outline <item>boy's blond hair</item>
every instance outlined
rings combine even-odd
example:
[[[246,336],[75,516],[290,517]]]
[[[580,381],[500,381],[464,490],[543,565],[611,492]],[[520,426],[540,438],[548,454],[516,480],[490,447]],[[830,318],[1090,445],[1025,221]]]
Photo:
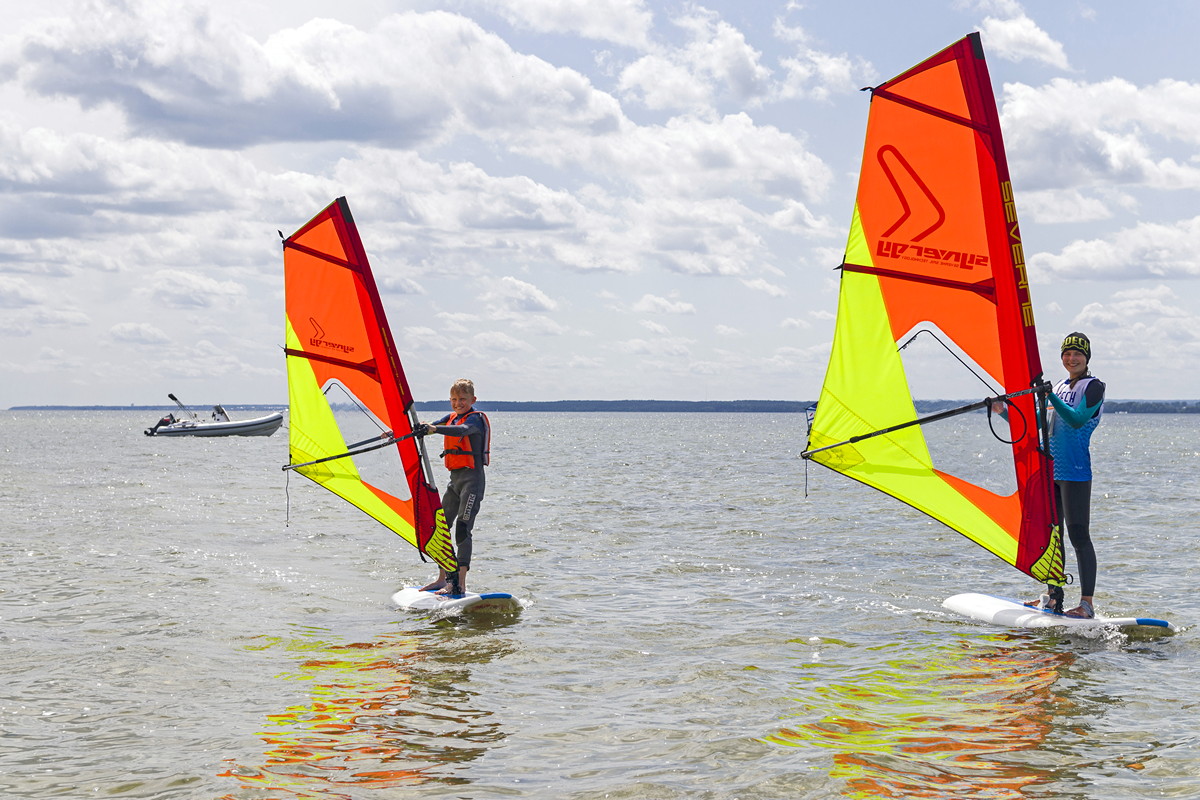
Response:
[[[453,383],[450,389],[450,394],[459,394],[468,397],[475,397],[475,388],[472,380],[464,378],[460,378]]]

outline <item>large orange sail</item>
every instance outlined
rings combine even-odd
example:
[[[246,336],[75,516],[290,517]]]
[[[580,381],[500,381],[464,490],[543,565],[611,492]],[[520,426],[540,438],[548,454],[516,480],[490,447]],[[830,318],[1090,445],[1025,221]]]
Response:
[[[1044,438],[1044,386],[1020,234],[996,106],[979,36],[975,33],[873,90],[858,190],[840,282],[839,306],[831,357],[813,420],[805,457],[892,495],[948,525],[1027,574],[1052,584],[1064,581],[1061,535],[1056,522],[1051,464]],[[926,420],[919,421],[901,349],[921,331],[930,334],[988,387],[988,395],[1007,398],[1012,440],[1005,440],[1015,491],[1000,493],[965,479],[930,451]],[[953,413],[988,407],[983,400]]]
[[[283,242],[284,255],[290,458],[289,467],[340,496],[404,538],[450,573],[457,567],[443,510],[432,480],[422,438],[412,436],[416,421],[413,398],[400,363],[366,254],[344,196],[336,200]],[[366,476],[387,473],[371,461],[399,457],[396,485],[381,486]]]

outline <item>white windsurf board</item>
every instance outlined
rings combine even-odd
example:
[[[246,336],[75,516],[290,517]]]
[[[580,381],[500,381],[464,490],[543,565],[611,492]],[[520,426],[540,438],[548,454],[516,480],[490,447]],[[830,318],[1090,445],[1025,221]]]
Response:
[[[468,592],[451,596],[423,590],[417,587],[407,587],[395,593],[391,599],[400,609],[418,611],[436,611],[454,613],[461,611],[519,611],[522,605],[518,599],[507,593],[488,593],[480,594]]]
[[[978,593],[965,593],[950,597],[943,602],[944,608],[977,620],[1003,626],[1027,628],[1098,628],[1107,627],[1136,628],[1153,631],[1174,633],[1177,629],[1169,621],[1159,619],[1136,617],[1111,617],[1097,616],[1093,619],[1076,618],[1048,610],[1028,607],[1017,601]]]

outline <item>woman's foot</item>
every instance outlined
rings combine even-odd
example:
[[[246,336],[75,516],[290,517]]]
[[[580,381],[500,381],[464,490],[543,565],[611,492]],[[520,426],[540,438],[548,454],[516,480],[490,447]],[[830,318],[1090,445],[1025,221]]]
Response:
[[[1028,601],[1023,604],[1026,607],[1037,609],[1041,609],[1049,607],[1050,599],[1048,595],[1042,595],[1041,597],[1035,600]]]
[[[425,586],[421,587],[421,591],[437,592],[447,586],[447,582],[444,577],[439,577],[438,579],[430,583]]]
[[[1066,616],[1085,619],[1094,619],[1094,609],[1091,601],[1086,599],[1081,599],[1079,606],[1065,612]]]

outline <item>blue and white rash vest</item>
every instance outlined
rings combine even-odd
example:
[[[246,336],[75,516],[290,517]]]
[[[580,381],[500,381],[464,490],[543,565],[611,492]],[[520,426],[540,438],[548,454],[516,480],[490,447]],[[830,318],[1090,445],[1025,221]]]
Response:
[[[1090,439],[1101,418],[1105,388],[1105,384],[1094,377],[1089,376],[1081,379],[1072,387],[1069,377],[1056,385],[1050,398],[1053,409],[1050,415],[1050,449],[1054,462],[1054,480],[1081,481],[1090,481],[1092,477],[1090,454]]]

